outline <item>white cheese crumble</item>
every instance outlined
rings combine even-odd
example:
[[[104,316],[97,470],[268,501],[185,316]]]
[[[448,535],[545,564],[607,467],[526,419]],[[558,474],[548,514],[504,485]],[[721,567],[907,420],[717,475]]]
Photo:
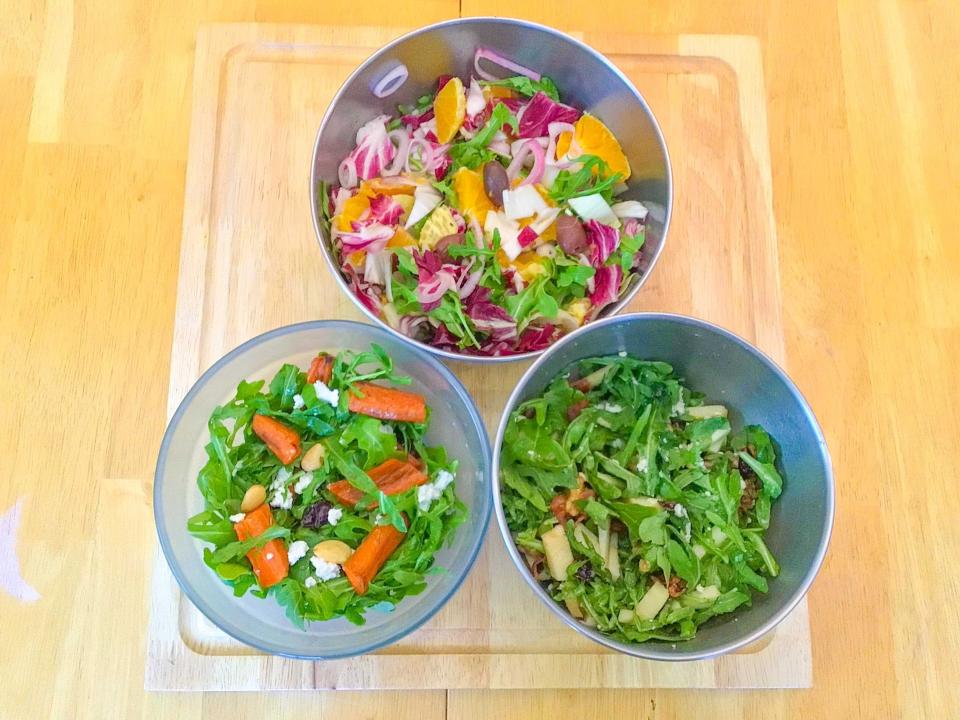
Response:
[[[742,493],[746,489],[746,485],[745,481],[742,476],[740,479],[740,489]]]
[[[684,518],[688,516],[686,509],[682,504],[678,503],[674,507],[674,514],[678,517]]]
[[[610,403],[603,403],[598,407],[602,410],[612,413],[620,413],[623,409],[621,405]]]
[[[682,393],[682,391],[677,402],[677,403],[672,406],[671,411],[671,416],[678,416],[683,414],[685,410],[685,405]]]
[[[641,456],[638,461],[636,466],[638,473],[646,473],[648,469],[648,460],[646,456]]]
[[[306,406],[303,398],[301,394],[295,394],[293,397],[293,409],[297,410],[301,409]]]
[[[622,350],[618,352],[618,356],[622,358],[627,356],[627,352]]]
[[[229,516],[229,520],[234,523],[237,523],[243,521],[246,515],[246,514],[242,512]]]
[[[309,560],[314,568],[315,574],[318,580],[323,581],[334,579],[340,575],[340,568],[337,564],[328,562],[321,558],[314,556]]]
[[[693,552],[698,558],[702,559],[706,554],[706,549],[702,545],[698,544],[694,544],[692,547]]]
[[[280,468],[270,486],[271,497],[268,503],[273,507],[280,508],[288,510],[292,508],[293,502],[293,495],[288,486],[288,482],[292,476],[291,472],[285,468]]]
[[[339,391],[330,389],[323,381],[318,380],[314,383],[314,387],[318,400],[325,402],[335,407],[339,404]]]
[[[374,525],[378,526],[386,524],[386,518],[384,514],[379,513],[375,516]],[[329,519],[329,514],[328,517]]]
[[[302,540],[297,540],[290,544],[287,551],[289,564],[293,565],[305,556],[309,548],[308,544]]]
[[[437,473],[436,478],[433,483],[429,483],[422,485],[418,488],[418,506],[421,511],[427,511],[433,502],[441,497],[444,490],[454,481],[454,475],[446,470],[442,470]]]
[[[305,472],[299,479],[294,486],[294,491],[298,494],[302,494],[313,480],[313,472]]]
[[[327,520],[328,524],[332,526],[336,526],[341,518],[343,514],[343,510],[339,508],[331,508],[328,512],[327,516]]]
[[[304,586],[308,588],[312,588],[312,587],[316,586],[317,582],[316,578],[312,576],[308,576],[304,581]]]

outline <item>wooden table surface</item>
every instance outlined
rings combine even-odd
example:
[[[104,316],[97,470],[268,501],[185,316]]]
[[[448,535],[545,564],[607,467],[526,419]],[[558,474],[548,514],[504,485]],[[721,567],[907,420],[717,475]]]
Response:
[[[24,1],[4,3],[0,16],[0,409],[0,718],[233,718],[314,716],[415,718],[546,717],[947,718],[960,714],[956,668],[960,663],[959,583],[960,407],[955,379],[960,353],[960,59],[960,9],[955,0],[684,1],[612,2],[492,0],[397,2],[390,12],[354,0]],[[247,694],[147,694],[142,690],[144,638],[155,537],[147,490],[164,422],[184,184],[194,40],[200,23],[234,21],[418,25],[462,14],[519,15],[566,28],[757,35],[763,46],[789,369],[822,421],[833,456],[838,487],[836,528],[827,562],[810,595],[816,688],[789,692],[570,691]],[[17,546],[27,587],[17,585],[10,539],[18,507]]]

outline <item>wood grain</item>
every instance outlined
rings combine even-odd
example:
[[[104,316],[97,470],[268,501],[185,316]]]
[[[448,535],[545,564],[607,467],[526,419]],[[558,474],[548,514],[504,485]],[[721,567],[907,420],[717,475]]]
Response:
[[[65,4],[28,1],[4,4],[0,29],[0,123],[4,145],[0,169],[0,398],[0,509],[25,498],[20,544],[24,575],[44,596],[30,607],[0,595],[0,717],[251,718],[320,710],[332,717],[617,717],[869,718],[958,716],[958,688],[949,669],[960,662],[957,633],[958,464],[954,441],[960,432],[953,370],[960,352],[957,211],[960,188],[958,10],[954,0],[809,0],[804,3],[611,1],[602,6],[577,1],[463,0],[462,13],[514,15],[589,31],[757,35],[764,63],[788,367],[824,424],[838,477],[838,519],[828,561],[810,595],[815,669],[813,690],[802,692],[565,691],[451,692],[445,707],[442,693],[144,694],[141,659],[90,647],[112,643],[143,647],[152,530],[147,500],[123,503],[124,576],[86,573],[98,523],[97,498],[124,477],[140,487],[150,472],[164,423],[187,148],[194,42],[200,23],[232,21],[356,24],[385,22],[378,3],[233,0],[94,2],[72,5],[73,23],[52,10]],[[392,21],[412,25],[457,15],[457,2],[399,2]],[[30,126],[43,107],[61,107],[57,141],[29,142]],[[65,66],[62,97],[49,99],[50,70]],[[90,629],[98,612],[114,623],[110,639]],[[89,612],[71,613],[83,594],[103,596]],[[69,617],[92,642],[67,643]],[[73,683],[89,653],[101,666]]]
[[[238,343],[264,330],[303,319],[361,317],[323,266],[310,225],[307,173],[313,138],[325,106],[346,75],[368,54],[391,38],[389,33],[371,34],[364,43],[341,44],[332,28],[225,25],[204,28],[198,42],[176,321],[174,327],[169,412],[173,410],[201,371]],[[717,661],[677,665],[643,662],[601,649],[565,627],[530,598],[494,531],[469,579],[442,612],[419,632],[367,657],[311,665],[261,656],[220,632],[180,595],[161,560],[156,576],[147,655],[148,689],[215,689],[635,687],[803,687],[811,683],[809,637],[805,602],[777,632],[749,650]],[[750,338],[775,357],[783,357],[776,245],[772,216],[763,83],[758,46],[749,38],[699,36],[653,37],[592,33],[586,40],[608,54],[644,92],[663,127],[672,155],[677,198],[672,233],[661,264],[631,308],[688,312],[720,323]],[[490,383],[490,368],[460,364],[458,368],[492,432],[512,383]],[[523,365],[496,371],[499,377],[520,375]]]

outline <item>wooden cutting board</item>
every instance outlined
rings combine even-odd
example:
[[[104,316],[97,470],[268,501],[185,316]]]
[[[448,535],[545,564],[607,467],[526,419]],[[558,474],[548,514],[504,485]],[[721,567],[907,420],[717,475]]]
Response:
[[[319,318],[364,319],[334,283],[318,249],[311,224],[308,179],[313,141],[324,109],[343,80],[366,57],[397,34],[396,30],[215,24],[202,30],[197,42],[192,121],[169,398],[170,414],[202,371],[240,342],[276,326]],[[219,632],[181,595],[161,555],[155,569],[146,668],[146,688],[177,690],[630,687],[727,688],[809,687],[813,678],[807,607],[805,600],[773,633],[742,652],[698,663],[658,663],[629,658],[601,648],[567,628],[539,604],[514,569],[493,524],[482,553],[463,587],[430,623],[393,646],[365,657],[329,662],[306,662],[262,655]],[[660,263],[629,309],[683,312],[718,323],[750,339],[784,365],[777,256],[761,58],[753,38],[687,35],[655,37],[584,33],[580,37],[610,57],[644,93],[664,130],[673,163],[676,200],[671,231]],[[508,393],[527,364],[495,367],[453,365],[474,396],[492,433]]]

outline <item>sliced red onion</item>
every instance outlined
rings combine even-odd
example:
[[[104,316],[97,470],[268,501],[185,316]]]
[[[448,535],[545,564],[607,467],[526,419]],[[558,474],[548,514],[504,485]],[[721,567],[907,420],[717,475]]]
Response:
[[[483,230],[478,220],[475,216],[471,216],[470,221],[470,228],[473,232],[475,245],[479,248],[484,248],[485,246]]]
[[[477,75],[487,81],[497,81],[496,77],[485,71],[480,66],[480,60],[485,59],[498,66],[503,69],[508,70],[516,74],[523,75],[535,81],[541,80],[541,74],[535,71],[518,64],[508,59],[496,52],[487,48],[478,47],[474,56],[474,67]]]
[[[409,132],[402,129],[396,129],[389,132],[388,136],[391,142],[395,144],[396,150],[393,161],[386,167],[382,171],[384,176],[392,176],[400,173],[404,169],[411,140]]]
[[[556,148],[559,135],[564,132],[575,133],[575,127],[573,124],[564,122],[551,122],[548,126],[549,142],[546,151],[546,160],[548,164],[554,164],[562,167],[570,163],[567,161],[561,161],[556,158]]]
[[[398,329],[405,335],[409,337],[414,337],[416,329],[425,322],[429,322],[428,316],[421,315],[419,316],[404,316],[400,318],[398,325]]]
[[[419,147],[419,159],[423,167],[420,170],[426,172],[428,168],[433,161],[433,154],[432,145],[429,141],[422,139],[412,139],[409,144],[404,164],[406,172],[419,172],[411,167],[410,162],[414,155],[414,150]]]
[[[356,186],[358,179],[358,174],[355,161],[352,156],[344,159],[338,168],[338,178],[342,188],[352,188]]]
[[[511,182],[517,179],[525,161],[528,153],[532,153],[534,158],[533,165],[530,172],[519,185],[535,184],[540,180],[543,174],[545,163],[545,152],[543,147],[537,139],[529,139],[520,146],[519,150],[514,152],[514,157],[507,169],[507,174]]]
[[[471,295],[478,285],[483,274],[483,270],[479,269],[472,272],[467,275],[466,279],[460,288],[458,292],[461,299],[465,299]]]

